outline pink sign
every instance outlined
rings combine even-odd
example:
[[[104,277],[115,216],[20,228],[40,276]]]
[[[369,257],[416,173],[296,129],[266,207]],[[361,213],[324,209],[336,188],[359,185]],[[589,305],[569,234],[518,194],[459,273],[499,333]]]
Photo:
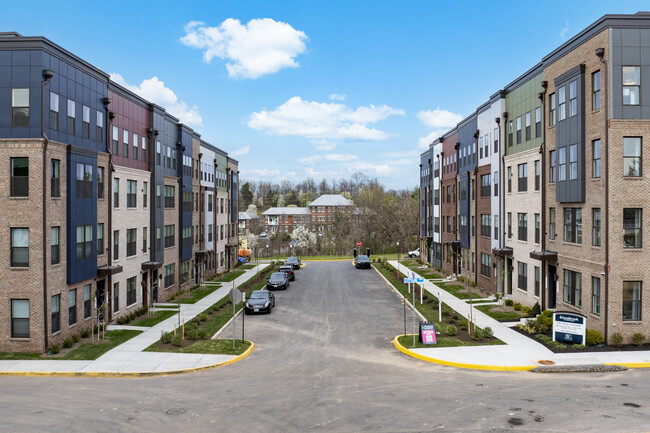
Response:
[[[437,344],[435,330],[433,323],[422,323],[421,326],[421,337],[423,344]]]

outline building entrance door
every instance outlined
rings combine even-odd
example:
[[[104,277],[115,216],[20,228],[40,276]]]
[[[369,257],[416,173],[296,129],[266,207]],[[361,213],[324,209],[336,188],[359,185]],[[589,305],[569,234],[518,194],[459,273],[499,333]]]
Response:
[[[547,304],[548,302],[547,308],[552,309],[556,308],[557,277],[557,273],[556,266],[552,265],[548,265],[548,295],[547,300],[548,298]]]
[[[506,264],[507,284],[507,294],[510,295],[512,294],[512,286],[513,270],[512,259],[507,258],[509,259],[506,259]]]

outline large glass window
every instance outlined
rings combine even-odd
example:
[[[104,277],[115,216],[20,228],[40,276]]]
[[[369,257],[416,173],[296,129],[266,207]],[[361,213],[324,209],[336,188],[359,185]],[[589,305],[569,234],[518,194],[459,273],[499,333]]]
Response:
[[[527,241],[527,213],[518,213],[518,240],[525,241]]]
[[[622,90],[623,98],[623,105],[640,105],[640,66],[622,66],[622,82],[623,86]]]
[[[11,228],[11,267],[29,267],[29,228]]]
[[[67,103],[67,134],[71,135],[75,135],[76,127],[76,105],[74,101],[68,98]]]
[[[92,192],[93,170],[93,166],[89,164],[76,163],[76,197],[81,198],[92,198],[93,196]]]
[[[642,248],[642,208],[623,208],[623,234],[624,248]]]
[[[29,299],[11,299],[11,338],[30,338],[29,307]]]
[[[103,144],[104,134],[103,128],[104,122],[103,118],[104,120],[103,113],[100,111],[96,111],[96,141]]]
[[[98,165],[97,170],[97,198],[99,199],[103,199],[104,197],[104,167],[99,167]]]
[[[592,141],[592,178],[601,178],[601,140],[597,139]]]
[[[92,233],[92,225],[83,225],[81,226],[77,226],[76,231],[76,257],[77,261],[85,260],[92,258],[92,242],[93,238]]]
[[[552,207],[550,208],[549,209],[549,238],[550,240],[554,240],[556,236],[556,231],[555,218],[556,214],[555,209],[556,208]]]
[[[518,164],[518,191],[521,192],[527,191],[527,179],[528,181],[527,172],[527,163],[522,163],[524,164]]]
[[[164,287],[168,287],[174,284],[175,280],[175,269],[174,264],[171,264],[164,267]]]
[[[98,223],[97,226],[97,254],[100,255],[104,254],[104,223]]]
[[[29,194],[29,161],[28,157],[12,157],[10,160],[11,177],[10,182],[10,197],[27,197]]]
[[[51,162],[51,177],[50,175],[51,183],[51,197],[60,197],[60,160],[52,159]]]
[[[540,272],[540,267],[536,266],[534,266],[534,270],[535,276],[534,274],[535,279],[534,284],[535,284],[534,289],[534,296],[539,297],[540,295],[540,279],[541,281]]]
[[[51,264],[58,264],[60,261],[60,247],[59,243],[60,233],[60,227],[51,227]]]
[[[138,145],[139,147],[138,141],[139,143],[139,138],[138,134],[134,133],[133,134],[133,159],[137,161],[139,152],[138,149],[139,151]]]
[[[51,297],[51,330],[53,334],[60,331],[60,295],[58,294]]]
[[[521,116],[516,118],[516,136],[517,144],[519,144],[521,143],[522,135],[522,121]]]
[[[641,162],[642,152],[642,144],[641,137],[623,137],[623,177],[640,177],[642,172],[642,166]]]
[[[539,212],[534,214],[535,224],[535,243],[540,243],[540,235],[541,235],[540,231],[541,221]]]
[[[124,129],[123,132],[123,156],[128,159],[129,153],[129,134],[130,134],[128,130]]]
[[[623,321],[641,321],[641,301],[642,281],[623,281]]]
[[[12,91],[12,127],[28,127],[30,122],[30,88],[14,88]]]
[[[491,215],[489,214],[481,214],[481,236],[490,237],[491,233]]]
[[[173,186],[165,185],[165,208],[171,208],[175,207],[175,187]]]
[[[113,178],[113,204],[114,208],[119,208],[119,178]]]
[[[569,145],[569,180],[576,180],[578,177],[577,168],[578,170],[577,155],[577,144]]]
[[[527,112],[525,115],[525,137],[526,141],[530,140],[531,138],[531,112]]]
[[[142,161],[146,162],[147,160],[147,141],[146,137],[142,136],[141,139],[142,139],[141,146],[142,155],[141,157]]]
[[[87,139],[91,138],[90,137],[90,109],[88,106],[82,105],[82,138]]]
[[[508,122],[508,145],[510,148],[513,144],[513,121],[509,121],[511,122]]]
[[[133,256],[136,255],[137,232],[137,229],[133,228],[135,229],[127,229],[127,257]]]
[[[549,126],[554,126],[556,123],[556,95],[557,94],[553,93],[549,96],[550,101],[549,112]]]
[[[129,306],[136,303],[136,277],[132,277],[132,278],[127,279],[127,306]]]
[[[557,182],[557,158],[556,151],[552,149],[549,153],[549,163],[550,167],[549,174],[549,183],[553,183]]]
[[[541,107],[537,107],[535,110],[535,137],[539,139],[542,135],[542,124]]]
[[[112,139],[113,155],[119,155],[119,130],[117,126],[113,126],[112,131]]]
[[[562,181],[566,181],[567,179],[567,168],[566,153],[567,147],[563,147],[558,149],[559,176],[559,180]]]
[[[527,291],[527,264],[522,262],[518,262],[518,288],[524,291]]]
[[[568,242],[577,243],[581,243],[582,229],[582,208],[564,208],[564,241]]]
[[[113,235],[113,259],[115,259],[115,260],[119,259],[119,230],[114,230]]]
[[[565,119],[566,117],[566,100],[565,87],[563,86],[558,89],[557,93],[558,93],[559,115],[559,119],[557,120],[561,121]]]
[[[539,191],[540,187],[541,173],[541,165],[540,160],[536,160],[535,162],[534,160],[535,174],[535,191]]]
[[[485,175],[481,175],[481,197],[490,197],[491,193],[490,186],[490,175],[489,173]]]
[[[119,305],[120,293],[119,282],[115,282],[113,286],[113,310],[114,314],[115,312],[119,311]]]
[[[564,302],[573,305],[577,307],[581,307],[581,273],[576,272],[569,270],[564,270]]]
[[[76,305],[76,289],[70,289],[68,295],[69,293],[68,300],[68,313],[69,325],[73,325],[77,322]]]
[[[601,103],[600,93],[601,89],[600,82],[600,71],[595,71],[597,72],[592,73],[592,110],[596,110],[600,109]]]
[[[570,111],[569,113],[569,117],[572,117],[578,114],[577,93],[577,80],[574,80],[569,83],[569,107]]]
[[[84,284],[84,318],[89,318],[91,315],[91,286],[90,284],[86,284],[85,286]]]
[[[491,276],[491,257],[490,255],[481,253],[481,275],[486,276],[484,277],[490,278]]]
[[[59,127],[59,115],[60,107],[59,109],[60,100],[59,95],[50,91],[50,108],[49,115],[50,129],[58,131]]]
[[[592,246],[601,246],[601,208],[592,208]]]
[[[592,277],[592,313],[600,316],[600,308],[601,304],[600,300],[601,296],[601,285],[600,278],[596,277]]]
[[[164,230],[165,228],[165,248],[174,246],[175,244],[175,226],[173,225],[165,225]]]
[[[136,207],[137,187],[137,181],[133,180],[127,180],[127,208],[131,208]]]

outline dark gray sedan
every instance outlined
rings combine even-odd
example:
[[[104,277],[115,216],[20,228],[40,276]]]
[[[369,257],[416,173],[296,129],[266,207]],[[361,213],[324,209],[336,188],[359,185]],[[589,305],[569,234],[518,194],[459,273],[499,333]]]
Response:
[[[355,265],[356,269],[364,268],[369,269],[371,268],[371,263],[367,255],[358,255],[355,259]]]
[[[272,308],[275,306],[275,298],[273,293],[266,290],[257,290],[252,292],[245,305],[245,310],[244,310],[246,314],[260,312],[266,312],[271,313]]]
[[[269,290],[280,289],[287,289],[289,285],[289,280],[287,274],[284,272],[273,272],[267,282],[266,288]]]

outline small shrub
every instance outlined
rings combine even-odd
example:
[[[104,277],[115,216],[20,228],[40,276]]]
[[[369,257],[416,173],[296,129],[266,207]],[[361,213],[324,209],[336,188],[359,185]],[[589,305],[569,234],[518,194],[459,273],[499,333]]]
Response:
[[[587,347],[585,345],[581,344],[574,344],[571,346],[575,349],[579,350],[583,350]]]
[[[632,343],[638,346],[638,347],[642,347],[646,339],[646,338],[645,334],[641,333],[634,333],[632,337]]]
[[[169,300],[171,301],[175,300],[176,296],[176,294],[174,294],[170,296]]]
[[[125,325],[127,322],[126,318],[124,317],[119,317],[117,320],[118,325]]]
[[[208,318],[206,314],[202,313],[200,315],[199,313],[198,319],[200,322],[204,322],[208,320]]]
[[[517,328],[528,333],[528,334],[532,335],[537,333],[537,329],[534,323],[535,322],[528,322],[525,324],[519,324],[518,323]]]
[[[610,338],[611,344],[615,346],[620,348],[623,344],[623,336],[618,332],[616,332],[612,334]]]
[[[210,337],[210,336],[207,330],[203,330],[203,329],[198,331],[198,337],[202,339],[209,339]]]
[[[455,325],[450,325],[447,325],[444,330],[445,334],[449,336],[453,336],[457,335],[457,329]]]
[[[506,307],[507,306],[513,306],[514,303],[512,299],[505,299],[504,303]]]
[[[80,337],[79,333],[76,333],[72,335],[72,339],[75,344],[79,342],[80,341]]]
[[[169,343],[171,342],[173,337],[173,333],[171,332],[162,332],[161,335],[160,342],[164,344]]]
[[[523,306],[521,310],[523,314],[524,317],[530,317],[532,309],[531,308],[527,306]]]
[[[172,337],[171,342],[174,346],[179,347],[182,345],[182,342],[180,334],[176,334],[178,335]]]
[[[542,324],[538,324],[536,325],[538,332],[544,334],[549,331],[549,329],[546,325]]]
[[[515,311],[521,311],[522,309],[522,305],[519,303],[514,303],[513,307]]]
[[[546,310],[543,312],[537,317],[536,322],[537,325],[540,329],[543,325],[544,326],[546,331],[552,328],[552,324],[553,320],[552,311],[548,310]]]
[[[546,335],[542,334],[538,334],[534,337],[538,340],[544,343],[548,343],[552,342],[552,338]]]
[[[198,337],[198,331],[195,329],[193,329],[186,332],[185,335],[188,340],[196,340]]]
[[[443,316],[448,316],[450,315],[449,311],[443,310],[442,313]]]
[[[65,348],[69,348],[73,346],[73,342],[71,338],[65,338],[63,342],[63,347]]]
[[[601,332],[597,330],[591,329],[587,329],[586,332],[586,337],[585,339],[586,345],[590,346],[594,346],[600,344],[604,342],[604,338]]]
[[[454,314],[452,317],[453,320],[459,320],[460,318],[461,317],[457,314]]]
[[[458,276],[457,279],[458,281],[463,282],[464,282],[464,277],[462,276]]]
[[[88,338],[90,335],[90,329],[86,328],[81,330],[80,333],[81,338]]]
[[[52,344],[50,347],[51,353],[54,354],[58,354],[60,351],[60,346],[57,344]]]
[[[548,344],[549,346],[558,351],[565,351],[567,346],[564,344],[557,341],[550,341]]]
[[[471,334],[471,337],[473,340],[480,341],[484,338],[484,334],[482,330],[480,328],[476,328]]]
[[[484,336],[488,338],[492,338],[494,334],[492,328],[490,327],[485,327],[483,330],[483,332]]]
[[[532,307],[531,312],[531,316],[537,316],[541,314],[541,308],[539,304],[539,302],[536,302],[534,306]]]
[[[467,325],[465,324],[461,324],[459,327],[461,330],[466,331],[467,329]]]

